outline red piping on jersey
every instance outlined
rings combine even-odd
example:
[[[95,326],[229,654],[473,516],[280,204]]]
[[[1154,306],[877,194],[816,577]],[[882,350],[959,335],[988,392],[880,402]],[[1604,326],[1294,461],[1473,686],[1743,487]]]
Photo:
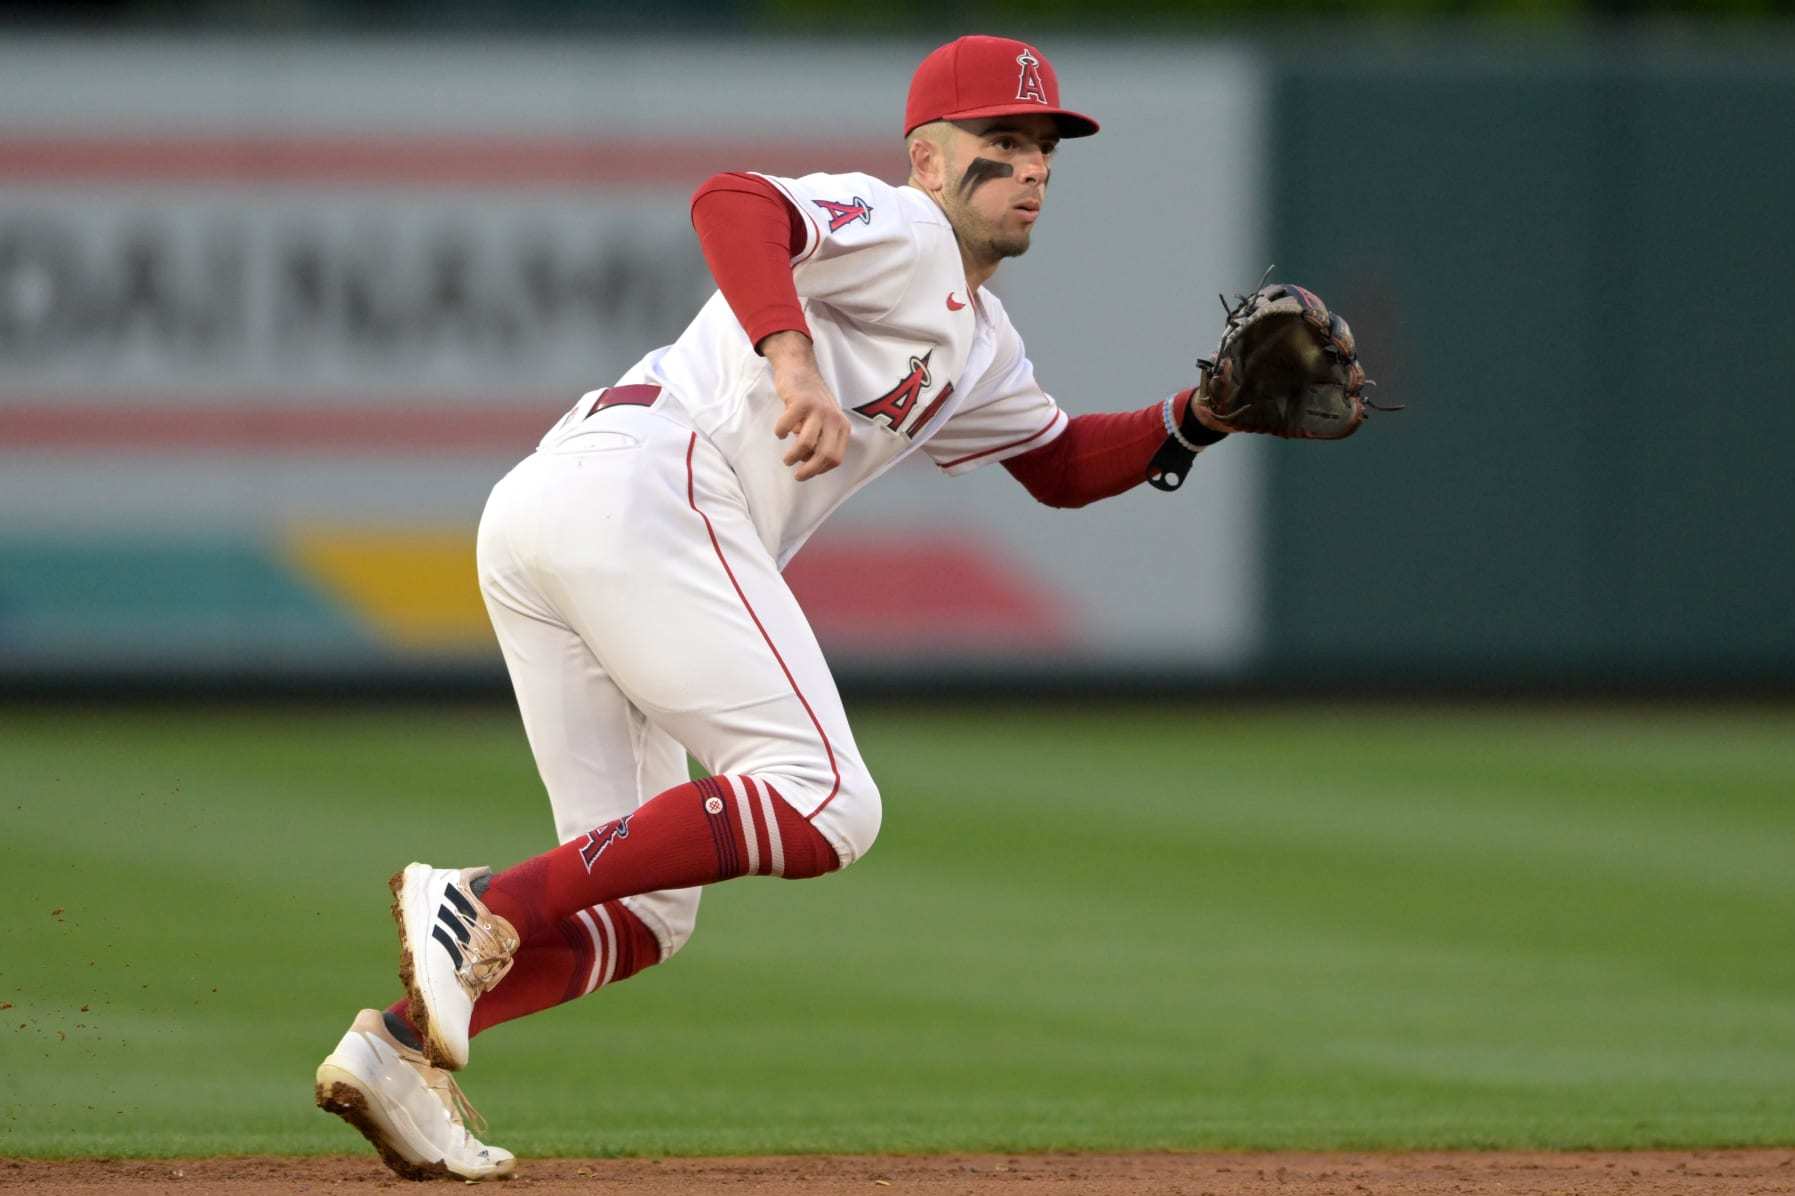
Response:
[[[1037,438],[1051,429],[1062,414],[1060,410],[1056,408],[1045,425],[1033,433],[1016,441],[977,452],[945,462],[938,463],[938,467],[944,470],[950,469],[964,463],[1021,446]]]
[[[738,597],[747,611],[821,738],[834,779],[833,786],[822,803],[804,818],[810,822],[834,800],[841,788],[841,775],[826,733],[740,585],[727,560],[710,519],[696,504],[693,464],[697,433],[693,433],[689,441],[686,462],[688,478],[688,503],[703,521],[715,552]]]
[[[820,224],[796,199],[783,184],[771,179],[764,179],[779,191],[791,208],[802,216],[810,226],[814,234],[806,251],[801,245],[798,250],[793,251],[795,257],[792,266],[800,264],[818,251],[825,235]],[[803,256],[796,256],[801,250]]]

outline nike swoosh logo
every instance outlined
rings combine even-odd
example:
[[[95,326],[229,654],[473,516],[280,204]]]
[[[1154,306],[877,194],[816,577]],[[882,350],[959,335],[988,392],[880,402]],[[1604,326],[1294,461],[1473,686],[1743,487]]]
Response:
[[[965,303],[956,302],[953,293],[950,291],[947,296],[946,301],[947,310],[954,311],[961,310],[966,307]]]

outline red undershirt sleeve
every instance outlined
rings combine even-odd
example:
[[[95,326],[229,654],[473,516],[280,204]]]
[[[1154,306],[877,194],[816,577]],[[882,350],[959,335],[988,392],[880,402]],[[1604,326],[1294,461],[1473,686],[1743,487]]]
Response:
[[[1065,431],[1050,443],[1001,462],[1006,469],[1039,501],[1053,507],[1079,507],[1123,492],[1146,480],[1149,464],[1167,437],[1162,401],[1148,407],[1128,412],[1083,414],[1069,419]],[[1173,422],[1182,420],[1192,392],[1187,389],[1173,398]]]
[[[706,261],[719,289],[758,352],[762,340],[776,332],[791,330],[810,335],[793,278],[790,260],[804,249],[807,232],[802,215],[772,184],[756,176],[735,172],[715,174],[698,188],[692,199],[691,217]]]

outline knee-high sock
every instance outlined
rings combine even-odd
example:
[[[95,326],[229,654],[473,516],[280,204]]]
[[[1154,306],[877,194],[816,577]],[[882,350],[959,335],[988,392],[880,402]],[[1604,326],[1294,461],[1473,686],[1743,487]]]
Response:
[[[506,977],[475,1004],[469,1034],[476,1035],[492,1026],[582,997],[607,984],[619,982],[660,961],[660,945],[651,930],[620,902],[611,901],[555,923],[544,933],[523,942]],[[407,998],[401,998],[387,1010],[410,1025]]]
[[[839,867],[839,859],[827,840],[770,786],[752,776],[717,776],[679,785],[652,798],[628,816],[606,824],[579,838],[495,875],[481,898],[491,910],[510,921],[524,939],[531,939],[579,911],[635,894],[707,884],[753,873],[798,878],[818,876]]]

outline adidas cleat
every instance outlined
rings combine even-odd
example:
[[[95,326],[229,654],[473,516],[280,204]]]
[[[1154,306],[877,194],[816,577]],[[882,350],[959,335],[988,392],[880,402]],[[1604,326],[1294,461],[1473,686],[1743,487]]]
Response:
[[[391,878],[393,912],[401,940],[400,979],[409,994],[411,1019],[421,1032],[425,1054],[438,1068],[459,1069],[468,1062],[469,1027],[474,1001],[498,983],[510,969],[520,939],[509,922],[488,910],[472,890],[472,882],[490,873],[490,869],[439,869],[415,862]]]
[[[316,1074],[316,1105],[343,1118],[374,1146],[385,1163],[397,1175],[414,1180],[452,1177],[475,1180],[507,1176],[516,1164],[511,1152],[481,1143],[467,1128],[470,1120],[484,1133],[484,1122],[464,1097],[452,1074],[430,1065],[421,1053],[404,1045],[388,1031],[380,1010],[362,1010],[332,1053],[320,1064]]]

